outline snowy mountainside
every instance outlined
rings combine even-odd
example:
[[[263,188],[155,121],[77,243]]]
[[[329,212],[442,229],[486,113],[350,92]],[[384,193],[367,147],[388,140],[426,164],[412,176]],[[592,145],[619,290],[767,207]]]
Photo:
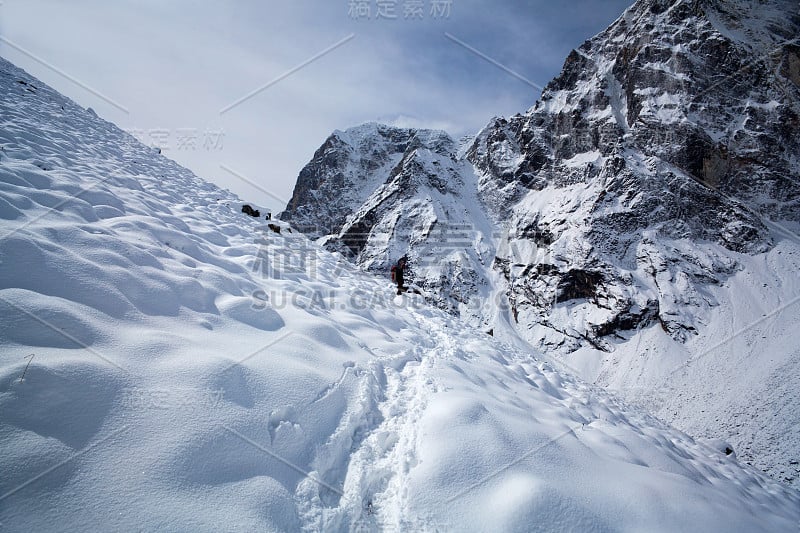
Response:
[[[427,193],[406,196],[394,210],[374,211],[355,262],[366,268],[405,254],[427,263],[423,277],[430,300],[510,342],[521,339],[588,380],[615,387],[622,395],[695,435],[727,436],[745,459],[784,481],[800,484],[800,436],[794,408],[800,401],[792,381],[779,376],[800,374],[796,344],[779,334],[783,327],[792,332],[800,321],[796,277],[800,219],[800,45],[800,9],[795,1],[764,1],[639,0],[605,31],[570,53],[559,76],[547,85],[540,100],[524,114],[494,119],[466,145],[452,150],[464,187],[447,196],[457,207],[435,214],[441,227],[472,227],[473,240],[448,249],[439,269],[431,239],[419,234],[392,248],[369,244],[390,233],[400,216],[410,225],[430,223],[407,206],[425,201]],[[770,319],[748,343],[728,342],[764,316]],[[312,196],[294,197],[312,220],[317,203]],[[379,187],[360,192],[364,197],[391,184],[391,176],[372,174]],[[678,380],[676,370],[688,364],[696,371],[689,380]],[[467,306],[446,305],[461,286]],[[719,387],[759,401],[743,401],[732,393],[707,394]],[[461,281],[455,263],[479,284]],[[718,372],[728,364],[744,373]],[[338,237],[341,225],[329,233]],[[751,379],[754,373],[770,379]]]
[[[483,322],[483,302],[489,298],[492,285],[486,271],[495,256],[492,241],[494,229],[477,200],[476,176],[468,162],[458,158],[458,147],[449,135],[442,131],[394,127],[375,123],[367,123],[331,135],[301,171],[291,200],[279,218],[290,222],[312,237],[321,237],[326,248],[340,253],[365,269],[387,277],[391,266],[400,256],[407,255],[412,263],[415,282],[430,294],[430,302],[478,323]]]
[[[800,222],[797,155],[800,151],[797,102],[800,90],[789,66],[797,60],[798,48],[784,41],[800,31],[800,15],[795,2],[710,2],[706,1],[639,1],[605,31],[569,54],[561,74],[546,87],[540,100],[526,114],[494,121],[479,134],[468,155],[481,174],[481,195],[499,219],[508,221],[510,234],[546,249],[550,266],[531,276],[507,275],[510,299],[521,324],[537,324],[528,339],[549,346],[566,336],[569,350],[591,341],[600,345],[607,334],[658,323],[675,339],[684,340],[697,331],[714,303],[703,298],[704,286],[718,284],[738,269],[732,254],[702,246],[707,240],[733,252],[759,253],[775,244],[768,226],[770,220]],[[566,320],[556,304],[586,299],[588,311]],[[549,336],[547,328],[561,330]]]
[[[8,63],[0,59],[0,206],[0,522],[6,531],[85,529],[114,530],[534,530],[616,530],[793,531],[800,519],[800,494],[723,453],[724,443],[699,442],[598,390],[479,332],[418,299],[396,298],[386,284],[293,232],[274,233],[240,211],[238,198],[196,177]]]
[[[797,2],[638,1],[610,27],[572,52],[561,74],[547,86],[539,102],[523,115],[494,121],[479,134],[468,155],[481,173],[481,194],[497,217],[508,220],[509,234],[541,248],[547,262],[510,269],[510,260],[498,257],[509,285],[508,297],[523,336],[536,345],[574,353],[561,360],[586,379],[614,387],[625,397],[646,406],[654,413],[697,436],[726,436],[745,459],[784,481],[800,483],[800,434],[794,413],[800,400],[790,376],[800,373],[796,344],[780,335],[782,328],[795,329],[800,321],[800,309],[792,304],[800,294],[796,279],[800,221],[800,128],[800,80],[798,76],[800,15]],[[754,337],[744,344],[736,337],[764,317],[770,318],[747,334]]]

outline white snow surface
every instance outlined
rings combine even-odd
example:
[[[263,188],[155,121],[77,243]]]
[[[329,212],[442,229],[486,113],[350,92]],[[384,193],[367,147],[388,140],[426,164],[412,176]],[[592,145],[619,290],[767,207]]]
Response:
[[[456,319],[411,298],[395,298],[386,280],[369,276],[295,233],[275,234],[241,212],[238,198],[204,181],[0,59],[0,522],[6,531],[98,530],[243,531],[436,531],[796,531],[800,518],[800,494],[712,447],[696,441],[599,388],[557,372],[531,355],[460,324]]]
[[[740,459],[761,468],[777,479],[796,483],[800,468],[798,464],[800,445],[800,413],[796,408],[800,379],[800,348],[796,340],[797,325],[800,321],[800,243],[788,238],[779,241],[770,252],[755,255],[733,254],[741,268],[720,286],[708,286],[704,295],[692,295],[713,303],[714,311],[701,316],[705,322],[703,334],[691,337],[685,345],[674,341],[658,325],[620,336],[609,344],[609,354],[583,348],[570,356],[567,364],[582,378],[611,389],[621,396],[696,437],[721,438],[730,444]],[[677,305],[674,312],[678,313],[686,305]]]

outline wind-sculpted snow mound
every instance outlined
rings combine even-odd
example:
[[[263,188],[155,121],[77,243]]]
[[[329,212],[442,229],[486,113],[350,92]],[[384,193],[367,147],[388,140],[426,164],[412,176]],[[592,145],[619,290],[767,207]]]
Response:
[[[296,233],[274,233],[239,211],[239,199],[202,181],[4,61],[0,63],[0,107],[2,114],[0,169],[0,440],[0,522],[5,530],[378,530],[706,530],[791,531],[800,519],[800,496],[730,457],[617,402],[613,397],[557,372],[411,296],[397,298],[386,281],[369,276]]]

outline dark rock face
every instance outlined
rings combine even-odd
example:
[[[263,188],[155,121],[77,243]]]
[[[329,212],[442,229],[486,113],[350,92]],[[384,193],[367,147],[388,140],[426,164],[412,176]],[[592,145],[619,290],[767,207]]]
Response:
[[[531,241],[544,251],[552,267],[545,276],[532,267],[507,268],[514,261],[502,256],[495,261],[508,283],[508,298],[516,320],[524,327],[551,322],[555,307],[586,298],[595,318],[569,326],[590,340],[658,319],[679,340],[697,328],[674,304],[688,301],[660,278],[686,275],[693,287],[727,276],[736,268],[720,256],[697,272],[694,251],[665,244],[674,241],[716,243],[733,252],[752,253],[768,250],[773,244],[762,218],[800,221],[800,185],[797,155],[800,151],[798,116],[800,56],[793,40],[800,32],[800,14],[796,2],[775,0],[754,6],[744,2],[660,1],[639,1],[609,28],[568,55],[561,74],[548,85],[536,105],[524,115],[494,120],[476,138],[466,155],[480,173],[480,195],[498,223],[508,225],[511,242]]]
[[[559,185],[578,176],[554,167],[578,154],[598,150],[602,156],[611,156],[616,148],[632,149],[676,166],[686,175],[712,189],[758,205],[760,198],[775,199],[781,204],[780,216],[796,219],[800,213],[795,190],[780,177],[795,174],[789,155],[799,150],[796,128],[790,134],[787,124],[797,124],[796,102],[800,67],[796,44],[781,42],[781,35],[795,35],[798,28],[797,6],[791,2],[771,2],[786,18],[774,21],[751,42],[742,43],[725,36],[727,25],[748,27],[747,10],[738,14],[739,5],[716,7],[718,2],[650,2],[639,2],[606,31],[569,54],[561,74],[546,87],[541,99],[527,115],[492,122],[469,152],[470,161],[501,185],[513,181],[529,189],[541,187],[543,183]],[[521,162],[504,166],[511,156],[522,155]]]
[[[310,162],[301,170],[291,200],[279,218],[291,222],[298,228],[302,228],[311,236],[317,237],[332,233],[342,226],[347,218],[373,191],[379,183],[372,178],[382,167],[395,165],[398,157],[406,152],[415,134],[414,130],[397,128],[375,124],[367,124],[353,130],[333,133],[317,151]]]
[[[248,204],[244,204],[241,209],[241,212],[253,217],[258,218],[260,217],[260,211],[254,208]]]
[[[574,269],[566,272],[560,279],[557,286],[557,292],[556,303],[564,302],[575,299],[592,299],[596,300],[598,287],[603,282],[603,277],[601,273],[578,269]]]

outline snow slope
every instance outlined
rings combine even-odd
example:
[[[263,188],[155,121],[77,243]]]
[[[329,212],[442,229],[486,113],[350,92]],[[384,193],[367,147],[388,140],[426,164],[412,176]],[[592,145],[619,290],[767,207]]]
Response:
[[[591,382],[610,388],[629,401],[642,405],[650,412],[697,437],[719,437],[732,444],[740,459],[756,466],[778,479],[797,485],[800,480],[800,415],[796,407],[800,381],[800,347],[796,340],[796,329],[800,319],[800,245],[795,240],[783,238],[770,252],[753,256],[740,255],[735,259],[743,266],[719,287],[710,287],[704,296],[715,303],[701,334],[684,344],[677,343],[658,328],[645,329],[631,335],[619,336],[609,343],[609,354],[583,349],[571,355],[568,364],[580,375]]]
[[[7,531],[91,530],[280,531],[412,530],[795,531],[800,520],[800,495],[711,446],[698,442],[598,389],[567,376],[415,299],[396,299],[384,280],[371,277],[283,226],[280,236],[239,212],[240,200],[169,161],[8,63],[0,59],[0,518]]]

